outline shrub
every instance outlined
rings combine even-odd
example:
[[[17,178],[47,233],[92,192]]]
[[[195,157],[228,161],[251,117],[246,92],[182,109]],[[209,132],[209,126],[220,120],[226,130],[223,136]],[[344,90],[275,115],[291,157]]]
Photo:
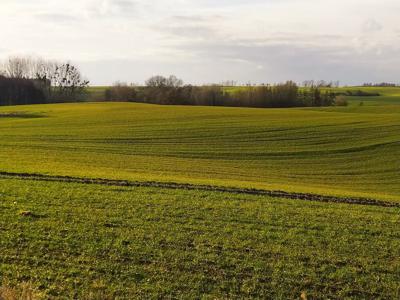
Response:
[[[124,83],[116,82],[113,87],[107,88],[105,91],[105,99],[108,101],[135,101],[137,98],[137,94],[136,90],[134,86],[129,86],[125,83]]]
[[[354,91],[350,90],[348,90],[345,95],[350,96],[368,97],[375,96],[380,96],[380,94],[376,92],[370,92],[359,90]]]
[[[239,91],[231,95],[232,100],[237,106],[258,107],[289,107],[304,106],[299,99],[298,86],[293,82],[289,81],[285,83],[272,86],[267,86],[249,87],[245,89]]]
[[[0,105],[14,105],[29,104],[46,103],[46,96],[41,88],[35,80],[19,78],[7,78],[3,76],[0,76]]]
[[[343,96],[337,96],[335,99],[335,105],[338,106],[348,106],[348,102],[346,98]]]

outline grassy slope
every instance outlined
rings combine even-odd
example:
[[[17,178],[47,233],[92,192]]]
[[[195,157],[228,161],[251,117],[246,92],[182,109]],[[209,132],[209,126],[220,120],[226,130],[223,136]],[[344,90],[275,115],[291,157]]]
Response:
[[[211,299],[232,298],[295,299],[304,291],[310,298],[397,299],[400,295],[400,260],[399,209],[352,205],[318,203],[215,192],[203,192],[146,188],[127,188],[67,183],[40,182],[0,179],[0,279],[8,279],[10,286],[28,280],[46,297],[87,298],[93,293],[104,299],[106,295],[127,299],[142,298],[206,298]],[[22,216],[21,211],[31,211],[31,216]]]
[[[399,299],[400,295],[400,263],[399,208],[393,208],[312,202],[217,192],[174,190],[158,188],[135,188],[9,179],[0,176],[0,283],[7,280],[10,287],[29,280],[45,298],[54,297],[104,299],[108,296],[124,298],[270,298],[277,299],[298,298],[303,291],[311,298]],[[352,98],[350,107],[338,108],[276,110],[197,107],[167,107],[125,103],[69,104],[0,108],[0,171],[146,180],[161,180],[281,189],[332,194],[355,195],[359,194],[394,200],[399,200],[399,145],[400,107],[396,88],[380,98]]]
[[[125,179],[153,180],[215,184],[229,186],[251,187],[326,194],[367,196],[381,199],[400,200],[400,175],[398,158],[400,154],[400,110],[399,89],[388,89],[389,94],[381,97],[355,98],[349,107],[290,109],[258,109],[199,107],[158,106],[128,103],[108,103],[66,104],[0,108],[0,112],[19,111],[44,114],[44,118],[0,118],[0,170],[8,171]],[[358,105],[362,99],[364,106]]]

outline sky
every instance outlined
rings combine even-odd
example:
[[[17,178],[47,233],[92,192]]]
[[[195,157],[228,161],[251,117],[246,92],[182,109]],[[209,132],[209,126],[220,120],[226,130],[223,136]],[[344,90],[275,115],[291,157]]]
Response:
[[[50,59],[68,60],[79,66],[92,85],[107,85],[117,81],[141,84],[150,76],[158,74],[166,76],[174,74],[186,82],[195,84],[214,83],[231,80],[241,83],[273,83],[292,80],[300,83],[304,80],[339,80],[343,86],[368,82],[400,82],[400,0],[167,0],[0,0],[0,60],[12,56],[21,55],[38,56]]]

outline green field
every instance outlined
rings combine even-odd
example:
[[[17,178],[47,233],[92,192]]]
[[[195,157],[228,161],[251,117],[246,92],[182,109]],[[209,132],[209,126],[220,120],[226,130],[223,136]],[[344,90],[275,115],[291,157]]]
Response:
[[[6,171],[102,178],[183,182],[280,190],[324,194],[362,196],[383,199],[400,200],[400,164],[398,160],[400,153],[400,98],[388,96],[379,101],[374,97],[363,99],[364,105],[360,107],[358,98],[348,107],[289,109],[268,109],[162,106],[128,103],[93,103],[3,107],[0,112],[22,112],[38,115],[34,118],[0,118],[0,170]]]
[[[0,184],[1,205],[0,216],[0,275],[9,280],[11,285],[28,280],[48,297],[85,298],[92,294],[104,295],[126,299],[173,298],[250,298],[297,299],[303,291],[311,298],[368,298],[397,299],[400,295],[400,233],[398,229],[400,224],[399,208],[387,208],[341,204],[330,204],[225,193],[147,188],[131,188],[7,179],[1,179]],[[30,216],[21,215],[25,211],[33,212]]]
[[[85,103],[0,107],[0,283],[14,287],[29,281],[43,298],[111,299],[188,298],[223,299],[229,298],[298,299],[302,293],[310,299],[400,299],[400,88],[361,88],[380,92],[380,97],[349,97],[350,106],[344,107],[277,109],[165,106],[130,103]],[[312,201],[245,194],[246,188],[293,193],[309,193],[324,196],[337,196],[341,199],[360,197],[393,203],[393,207]]]

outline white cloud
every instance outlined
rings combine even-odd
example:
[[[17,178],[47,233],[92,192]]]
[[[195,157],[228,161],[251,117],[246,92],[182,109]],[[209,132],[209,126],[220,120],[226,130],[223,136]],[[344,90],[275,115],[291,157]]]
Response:
[[[12,54],[35,54],[53,58],[70,59],[79,63],[92,81],[99,84],[106,84],[118,79],[126,81],[143,81],[150,73],[176,73],[188,81],[204,82],[234,79],[244,81],[278,81],[286,79],[300,80],[311,78],[340,79],[350,83],[378,80],[396,80],[394,67],[400,64],[400,24],[397,13],[400,9],[400,2],[396,0],[237,0],[85,0],[2,0],[0,6],[0,38],[3,42],[0,59]]]

